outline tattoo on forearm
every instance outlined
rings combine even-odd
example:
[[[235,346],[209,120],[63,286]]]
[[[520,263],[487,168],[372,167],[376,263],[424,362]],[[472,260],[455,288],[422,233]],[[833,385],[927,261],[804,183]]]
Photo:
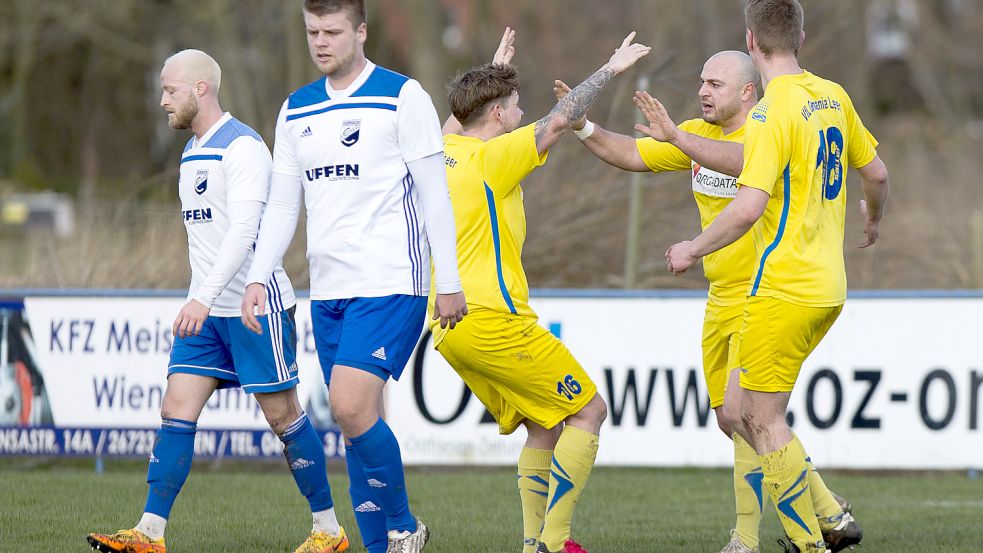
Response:
[[[600,69],[583,82],[574,88],[543,118],[536,122],[534,131],[537,141],[543,136],[550,120],[555,117],[560,117],[568,126],[584,116],[604,87],[614,77],[614,71],[610,69]]]

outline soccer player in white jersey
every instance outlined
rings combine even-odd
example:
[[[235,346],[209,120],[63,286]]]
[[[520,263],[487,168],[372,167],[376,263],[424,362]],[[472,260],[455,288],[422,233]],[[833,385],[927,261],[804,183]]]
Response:
[[[162,423],[150,457],[147,480],[149,485],[145,512],[135,528],[111,534],[88,534],[90,546],[102,552],[133,553],[165,553],[164,529],[173,504],[190,471],[197,421],[204,405],[215,389],[241,386],[245,392],[254,394],[270,425],[284,443],[287,462],[299,488],[310,504],[314,517],[313,531],[296,553],[321,553],[345,550],[349,543],[335,516],[321,440],[301,409],[297,396],[296,335],[293,317],[295,300],[292,288],[277,258],[268,277],[270,313],[256,322],[264,331],[261,336],[243,327],[240,309],[254,242],[269,190],[271,154],[259,134],[221,109],[218,99],[221,74],[218,64],[204,52],[186,49],[168,58],[161,71],[162,107],[168,114],[169,127],[193,131],[182,156],[178,184],[189,245],[192,277],[188,300],[173,323],[174,342],[170,357],[167,388],[161,410]]]
[[[389,378],[398,379],[423,329],[430,283],[430,253],[433,249],[437,293],[435,318],[452,328],[467,312],[457,268],[454,217],[447,189],[440,127],[432,101],[417,81],[378,66],[365,58],[366,23],[363,0],[305,0],[303,12],[310,54],[324,77],[292,93],[284,103],[277,123],[270,201],[263,218],[242,310],[246,324],[260,332],[253,313],[265,313],[269,275],[294,235],[302,192],[306,205],[314,337],[334,416],[345,434],[351,498],[363,540],[370,553],[421,551],[428,538],[428,529],[410,512],[398,442],[381,415],[383,387]]]

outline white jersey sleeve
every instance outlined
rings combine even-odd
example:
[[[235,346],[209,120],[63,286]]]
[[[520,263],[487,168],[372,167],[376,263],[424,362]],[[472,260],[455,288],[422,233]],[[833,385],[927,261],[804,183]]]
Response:
[[[227,201],[231,203],[241,201],[257,201],[265,203],[269,192],[271,167],[272,163],[271,155],[264,142],[246,137],[241,137],[232,142],[226,150],[224,155],[223,164],[227,180]]]
[[[210,308],[236,275],[249,255],[255,240],[262,210],[269,191],[269,179],[271,164],[271,156],[265,144],[248,136],[242,136],[232,141],[224,151],[222,163],[226,180],[226,208],[228,228],[218,249],[218,253],[209,271],[195,293],[195,299]]]
[[[272,175],[268,200],[260,225],[252,264],[247,275],[247,284],[258,283],[266,283],[274,269],[288,249],[297,225],[302,194],[301,171],[297,159],[296,145],[288,129],[288,100],[283,103],[278,117],[275,134]]]
[[[399,104],[397,114],[397,139],[404,164],[408,163],[443,151],[443,140],[438,116],[430,96],[417,81],[410,79],[403,86],[399,95]]]
[[[269,198],[259,226],[259,234],[256,240],[255,251],[252,264],[247,275],[246,284],[259,283],[266,283],[288,248],[296,229],[301,201],[302,189],[300,178],[288,176],[280,173],[273,173]]]
[[[438,116],[431,98],[416,80],[408,80],[402,89],[399,98],[400,102],[397,119],[397,138],[402,157],[412,178],[413,185],[421,204],[425,233],[432,252],[435,270],[435,283],[438,293],[446,294],[460,292],[462,288],[458,271],[456,251],[456,233],[453,211],[447,186],[443,155],[443,142]]]
[[[231,201],[227,204],[228,229],[218,249],[218,254],[203,281],[198,287],[194,299],[211,309],[217,299],[236,275],[248,257],[253,245],[263,209],[263,203],[255,200]]]
[[[273,159],[272,172],[296,177],[300,177],[302,173],[297,158],[296,145],[292,136],[288,131],[287,118],[288,101],[285,101],[282,106],[277,121],[273,154]]]
[[[443,154],[439,153],[407,163],[407,167],[411,174],[414,188],[419,197],[425,224],[425,231],[431,250],[434,266],[435,284],[439,294],[450,294],[459,292],[463,290],[459,275],[456,246],[456,230],[454,214],[447,185]]]

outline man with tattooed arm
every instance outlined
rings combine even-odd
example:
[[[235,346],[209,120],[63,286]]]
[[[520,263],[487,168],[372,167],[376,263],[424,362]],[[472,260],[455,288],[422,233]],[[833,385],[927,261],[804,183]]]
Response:
[[[432,323],[435,346],[494,416],[502,434],[510,434],[523,424],[529,434],[518,461],[518,484],[523,513],[524,553],[580,553],[585,550],[569,537],[574,507],[592,470],[598,446],[598,434],[607,410],[591,379],[561,341],[537,323],[537,315],[528,304],[529,290],[520,255],[526,232],[520,180],[545,162],[549,150],[572,124],[582,118],[606,84],[649,52],[649,47],[632,43],[635,33],[629,34],[608,62],[556,104],[546,116],[521,127],[517,72],[509,63],[514,51],[514,31],[507,28],[493,62],[460,73],[450,84],[448,98],[453,115],[444,126],[445,162],[457,233],[457,257],[469,314],[452,333]]]

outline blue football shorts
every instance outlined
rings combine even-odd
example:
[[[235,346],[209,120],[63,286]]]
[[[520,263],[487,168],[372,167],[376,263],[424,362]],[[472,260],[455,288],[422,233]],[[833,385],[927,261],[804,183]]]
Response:
[[[316,300],[311,302],[312,322],[316,348],[326,384],[330,383],[331,370],[334,365],[348,366],[366,371],[385,381],[391,378],[398,380],[421,335],[427,310],[427,296],[391,295],[390,296],[333,300]]]
[[[258,318],[263,330],[261,335],[246,328],[239,317],[225,317],[209,316],[204,323],[199,335],[182,338],[175,337],[168,368],[168,375],[176,373],[191,374],[219,379],[219,388],[241,387],[246,393],[268,393],[294,388],[298,382],[296,358],[297,335],[294,320],[295,307]]]

